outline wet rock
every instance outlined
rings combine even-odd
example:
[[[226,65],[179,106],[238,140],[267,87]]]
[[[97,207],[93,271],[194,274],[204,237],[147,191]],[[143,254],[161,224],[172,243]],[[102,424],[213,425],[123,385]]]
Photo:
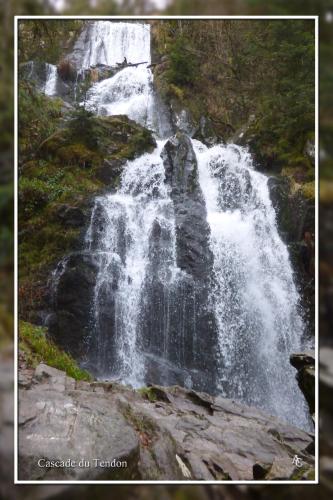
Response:
[[[31,385],[22,387],[19,394],[20,405],[19,426],[19,479],[101,479],[210,480],[225,479],[240,480],[263,479],[289,479],[300,473],[293,463],[294,454],[302,457],[302,478],[306,479],[313,472],[314,458],[308,450],[314,436],[292,426],[285,424],[261,411],[221,398],[217,398],[178,387],[162,388],[156,385],[150,388],[154,397],[114,384],[99,384],[86,382],[83,391],[79,382],[68,384],[69,379],[63,372],[40,365],[35,371]],[[84,468],[77,467],[48,469],[38,466],[39,458],[58,460],[72,459],[77,465],[80,459],[87,459],[91,465]],[[127,468],[93,467],[93,459],[97,457],[109,461],[114,458],[127,462]]]
[[[171,116],[173,127],[180,132],[182,132],[192,137],[196,133],[197,129],[197,125],[194,121],[190,112],[186,109],[182,108],[176,100],[172,100],[171,105]]]
[[[302,194],[297,192],[293,194],[291,190],[290,178],[282,176],[273,176],[268,179],[268,186],[270,191],[270,195],[272,203],[277,215],[278,227],[280,233],[286,243],[300,241],[306,231],[314,233],[315,224],[314,215],[314,200],[310,200],[303,197]]]
[[[314,366],[315,362],[315,355],[314,351],[307,351],[309,352],[299,353],[295,353],[290,356],[290,361],[293,366],[298,370],[302,369],[303,367],[310,366]]]
[[[106,185],[113,185],[122,172],[126,160],[114,159],[108,160],[110,159],[104,159],[103,163],[101,167],[97,168],[95,174],[98,180],[102,182]]]
[[[308,403],[311,414],[313,414],[315,410],[315,355],[313,351],[302,353],[296,353],[291,355],[290,360],[291,364],[298,370],[296,377],[298,381],[299,386],[303,393]]]
[[[87,22],[82,30],[76,39],[74,44],[73,49],[69,55],[68,54],[68,59],[78,71],[82,68],[87,48],[87,44],[89,44],[90,38],[92,35],[92,22]]]
[[[59,220],[67,227],[72,227],[76,228],[84,226],[86,222],[86,218],[84,213],[81,208],[72,206],[65,204],[63,204],[58,207],[56,214]]]
[[[277,224],[280,236],[288,245],[291,262],[295,273],[295,280],[302,297],[304,316],[307,332],[307,336],[314,336],[315,328],[315,284],[314,275],[310,263],[314,255],[308,255],[307,245],[304,240],[306,232],[310,234],[310,239],[315,232],[315,217],[314,200],[305,198],[300,191],[293,192],[291,182],[289,178],[284,176],[271,176],[268,180],[271,201],[276,213]],[[304,248],[308,257],[304,258]]]
[[[199,121],[199,125],[198,128],[195,133],[194,132],[193,138],[199,140],[208,146],[211,146],[220,142],[217,136],[216,135],[213,125],[210,119],[204,116],[202,116]]]
[[[198,180],[198,170],[196,157],[189,137],[182,133],[178,133],[166,143],[161,155],[165,166],[166,183],[171,186],[171,197],[174,203],[175,210],[177,241],[177,263],[179,267],[197,278],[203,278],[210,275],[213,258],[209,245],[210,230],[206,219],[207,215],[204,199]]]
[[[26,79],[36,87],[40,91],[44,92],[50,66],[47,62],[34,61],[30,61],[21,65],[20,66],[20,74],[22,79]],[[63,99],[67,99],[72,97],[74,82],[69,80],[62,80],[61,75],[57,70],[57,76],[55,84],[55,90],[54,95]]]
[[[143,305],[142,325],[143,350],[152,354],[147,360],[147,381],[153,381],[165,385],[177,384],[213,392],[216,390],[216,359],[217,330],[214,316],[209,299],[209,289],[210,283],[207,277],[212,276],[213,257],[209,244],[210,233],[204,199],[198,180],[198,170],[196,157],[189,136],[179,132],[166,143],[161,155],[165,169],[165,181],[170,187],[170,195],[173,202],[175,217],[176,255],[177,267],[183,270],[174,284],[170,295],[166,277],[161,276],[159,271],[165,254],[165,242],[169,239],[165,229],[155,224],[150,247],[151,259],[149,278],[146,282],[144,296],[150,298]],[[169,329],[166,357],[160,341],[166,321]],[[169,304],[165,309],[165,296]],[[183,334],[179,335],[180,327]]]
[[[50,334],[59,345],[67,350],[76,358],[83,356],[86,348],[85,340],[90,333],[90,323],[91,305],[93,297],[97,268],[96,264],[91,256],[83,253],[74,253],[67,258],[63,267],[55,278],[58,285],[53,291],[54,312],[50,314],[47,320],[46,325],[49,329]]]

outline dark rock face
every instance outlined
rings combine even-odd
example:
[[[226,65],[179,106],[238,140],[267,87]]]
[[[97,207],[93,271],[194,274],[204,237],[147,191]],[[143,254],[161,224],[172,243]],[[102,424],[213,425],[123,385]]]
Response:
[[[177,263],[179,267],[197,279],[204,279],[212,268],[213,256],[209,247],[209,239],[210,233],[205,205],[198,178],[197,160],[190,139],[185,134],[179,133],[167,142],[162,153],[165,168],[166,182],[171,186],[171,197],[174,203],[176,223],[177,253]]]
[[[59,205],[57,212],[57,216],[59,220],[63,223],[65,227],[72,227],[76,228],[84,226],[86,222],[86,218],[84,213],[81,208],[77,207],[73,207],[66,204]]]
[[[166,388],[153,386],[140,393],[111,382],[79,382],[69,377],[62,371],[40,364],[34,372],[23,370],[20,377],[19,410],[19,479],[79,479],[206,480],[210,481],[226,479],[237,480],[267,479],[309,479],[314,471],[313,436],[253,408],[238,404],[230,400],[176,387]],[[90,461],[89,467],[52,468],[38,467],[39,458],[50,460],[65,460],[69,458],[78,463],[82,458]],[[98,458],[107,461],[116,460],[127,464],[123,467],[108,467],[94,466],[93,458]],[[302,457],[302,468],[298,469],[293,463],[294,454]]]
[[[34,84],[38,90],[43,91],[47,80],[48,68],[47,63],[36,61],[30,61],[20,65],[20,78],[28,80]],[[74,87],[76,84],[76,80],[63,80],[57,71],[57,77],[55,91],[56,96],[66,100],[72,101],[74,97]]]
[[[213,259],[209,246],[209,228],[206,218],[206,211],[202,193],[198,182],[196,158],[190,140],[186,135],[179,133],[166,143],[162,153],[165,169],[166,181],[170,186],[175,215],[176,247],[176,257],[177,265],[183,272],[171,285],[160,276],[160,271],[166,258],[166,253],[170,236],[165,229],[156,222],[151,235],[150,248],[150,267],[145,284],[142,320],[142,349],[149,354],[146,361],[147,371],[146,381],[163,384],[179,384],[196,388],[214,393],[216,389],[215,371],[216,357],[217,334],[214,315],[209,303],[209,278],[212,269]]]
[[[19,75],[22,80],[29,80],[35,83],[38,88],[42,88],[45,84],[46,79],[47,75],[47,71],[46,64],[42,62],[27,61],[28,62],[20,64],[19,71]]]
[[[204,116],[201,116],[197,130],[193,136],[194,139],[198,139],[206,145],[211,146],[219,142],[218,138],[217,137],[212,123],[210,119]]]
[[[87,45],[91,37],[92,23],[88,21],[77,38],[74,45],[73,49],[67,59],[79,70],[82,66],[82,65],[86,51]]]
[[[287,243],[291,242],[300,241],[306,231],[314,233],[315,227],[315,212],[314,201],[305,199],[302,195],[295,193],[293,196],[290,191],[290,180],[286,177],[270,177],[268,181],[268,185],[273,206],[277,214],[279,231],[282,237]]]
[[[303,393],[309,406],[311,414],[313,414],[315,410],[315,356],[313,351],[302,353],[296,353],[291,355],[290,360],[291,363],[298,371],[296,376],[299,386]]]
[[[307,334],[314,336],[315,328],[315,290],[314,267],[314,245],[313,236],[310,236],[311,242],[310,246],[304,240],[306,234],[315,235],[315,202],[311,199],[307,199],[299,193],[291,193],[290,180],[286,177],[278,176],[268,178],[268,184],[271,200],[276,213],[279,232],[282,239],[288,244],[291,260],[295,274],[295,278],[298,289],[302,296],[304,307],[304,318],[307,325]]]
[[[56,288],[53,298],[54,304],[54,312],[49,315],[46,321],[50,334],[61,347],[68,351],[76,358],[82,358],[86,351],[87,347],[86,343],[90,332],[90,328],[91,307],[96,277],[97,267],[90,255],[82,253],[72,254],[59,264],[54,277],[54,285]]]
[[[114,184],[115,179],[120,176],[124,166],[125,160],[115,159],[104,159],[103,164],[96,169],[96,176],[103,184],[107,185]]]

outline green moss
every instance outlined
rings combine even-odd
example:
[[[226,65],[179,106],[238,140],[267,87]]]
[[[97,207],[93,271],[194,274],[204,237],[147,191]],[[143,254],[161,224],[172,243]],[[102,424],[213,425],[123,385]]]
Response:
[[[307,477],[308,480],[315,480],[315,470],[313,469],[311,469],[308,474]]]
[[[315,181],[311,181],[302,185],[301,190],[301,191],[305,198],[310,199],[315,199]]]
[[[61,103],[61,99],[52,99],[38,92],[32,85],[25,81],[21,81],[19,88],[19,113],[20,117],[19,138],[19,149],[21,160],[23,156],[27,160],[35,156],[41,143],[48,137],[55,132],[59,125],[59,121],[62,116]]]
[[[54,133],[41,144],[40,151],[41,155],[68,165],[77,165],[81,167],[86,168],[97,166],[102,163],[104,157],[109,157],[131,159],[153,149],[156,145],[151,132],[130,120],[125,116],[117,116],[105,117],[89,116],[85,121],[89,124],[90,134],[78,132],[78,125],[73,126],[71,121],[68,122],[68,126]],[[77,122],[76,118],[73,122]]]
[[[50,366],[66,372],[67,375],[77,380],[82,380],[89,381],[93,379],[90,374],[84,370],[80,369],[75,360],[69,355],[57,347],[47,336],[47,332],[45,328],[36,326],[20,320],[19,325],[19,348],[25,353],[28,366],[35,367],[41,362],[43,362]]]
[[[38,228],[38,219],[29,224],[29,233],[20,244],[19,251],[19,276],[20,280],[29,279],[35,280],[41,278],[44,274],[48,272],[50,266],[56,262],[62,256],[73,249],[81,231],[76,228],[65,228],[58,223],[49,223]]]
[[[177,98],[181,101],[184,101],[185,93],[184,89],[182,89],[173,84],[170,84],[169,87],[169,93],[171,96],[175,96]]]
[[[155,402],[157,399],[156,393],[155,393],[153,388],[147,387],[143,387],[138,390],[138,391],[144,398],[149,400],[151,402]]]
[[[138,413],[135,413],[128,404],[124,409],[123,413],[125,417],[133,426],[137,432],[147,434],[151,439],[154,438],[157,432],[156,426],[152,420],[146,416]]]
[[[98,172],[105,158],[110,160],[131,159],[153,149],[156,145],[151,132],[124,116],[99,117],[81,107],[60,116],[67,119],[60,121],[56,111],[60,105],[44,96],[41,97],[30,88],[24,88],[23,106],[24,110],[20,131],[20,157],[21,161],[19,183],[19,224],[20,230],[19,261],[19,277],[22,290],[26,289],[27,283],[33,285],[39,281],[45,282],[52,266],[67,253],[75,250],[80,234],[80,230],[66,227],[58,217],[59,204],[65,204],[84,208],[88,199],[102,190],[104,185],[99,178]],[[31,150],[27,145],[31,139],[29,126],[33,128],[35,149],[33,157],[28,155]],[[26,305],[27,297],[23,292],[20,301],[22,310],[28,312]],[[51,110],[55,116],[50,125],[45,123],[44,114],[52,116]],[[35,303],[29,302],[32,309],[38,308],[38,293]],[[114,179],[112,187],[116,187],[119,182],[119,173]],[[29,113],[35,119],[29,122]],[[38,105],[40,109],[38,113],[34,109]]]
[[[61,161],[68,165],[76,165],[82,168],[88,168],[97,165],[101,163],[101,156],[95,152],[89,149],[86,145],[78,143],[72,144],[60,147],[57,151],[57,155]]]
[[[309,473],[308,465],[305,465],[299,468],[296,468],[290,479],[293,480],[300,480],[305,479],[305,475],[306,477],[306,479],[310,479],[309,476],[313,470],[311,468]]]

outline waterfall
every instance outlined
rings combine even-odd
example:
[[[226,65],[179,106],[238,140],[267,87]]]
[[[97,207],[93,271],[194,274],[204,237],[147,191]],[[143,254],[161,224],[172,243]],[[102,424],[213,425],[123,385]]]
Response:
[[[294,371],[289,361],[289,355],[300,349],[304,326],[299,309],[299,296],[293,280],[293,274],[287,249],[278,234],[275,213],[270,199],[266,176],[254,170],[249,152],[245,149],[234,145],[216,146],[209,149],[197,141],[193,141],[199,164],[199,180],[205,197],[211,234],[211,245],[214,255],[215,286],[211,293],[218,323],[220,357],[220,384],[222,392],[252,405],[262,407],[274,414],[282,416],[300,426],[307,426],[306,406],[302,394],[296,389]]]
[[[94,23],[91,27],[82,64],[84,69],[93,65],[104,64],[115,67],[126,59],[128,63],[140,65],[124,67],[112,77],[96,83],[89,89],[85,104],[88,109],[94,110],[97,114],[106,115],[126,115],[142,125],[155,131],[158,137],[167,138],[172,132],[168,117],[168,110],[155,93],[153,87],[153,76],[149,66],[151,62],[150,47],[151,41],[149,25],[138,23],[111,23],[107,21]]]
[[[138,159],[128,163],[123,173],[119,190],[116,194],[107,194],[96,199],[86,237],[86,246],[98,263],[99,269],[95,286],[93,310],[94,323],[93,328],[92,349],[95,354],[100,376],[116,375],[122,380],[135,386],[144,384],[144,360],[140,347],[139,336],[140,310],[143,299],[144,283],[151,264],[151,235],[157,222],[163,230],[167,243],[159,271],[159,279],[167,286],[175,280],[178,272],[175,262],[175,236],[173,208],[164,180],[164,169],[160,154],[165,141],[159,141],[158,146],[152,154],[145,154]],[[114,322],[114,355],[110,357],[110,338],[103,322],[108,321],[111,309]]]
[[[126,58],[128,63],[150,62],[150,29],[149,25],[142,23],[100,21],[92,23],[85,49],[85,53],[82,64],[82,68],[88,68],[100,64],[104,64],[110,66],[115,66],[120,63]]]
[[[49,96],[53,96],[56,95],[57,77],[57,67],[54,65],[46,63],[46,79],[44,89],[44,93]]]
[[[213,260],[211,276],[205,276],[203,284],[178,265],[176,206],[166,179],[165,167],[161,154],[172,128],[154,92],[152,73],[150,69],[150,25],[138,22],[97,21],[90,24],[85,35],[83,69],[100,64],[115,66],[126,58],[128,62],[145,64],[121,69],[112,77],[96,83],[89,90],[86,105],[101,115],[124,114],[154,131],[157,141],[157,149],[125,164],[117,193],[109,193],[96,197],[85,239],[85,253],[90,254],[97,268],[92,304],[87,367],[101,378],[116,378],[137,387],[148,382],[166,384],[177,383],[222,394],[262,408],[300,427],[310,428],[305,400],[297,385],[294,368],[289,363],[289,353],[302,348],[303,322],[287,248],[278,234],[276,218],[269,195],[266,176],[254,170],[250,154],[246,149],[233,145],[219,145],[208,148],[198,141],[191,140],[198,163],[198,194],[193,203],[203,203],[210,233],[208,244]],[[209,345],[207,334],[209,328],[216,330],[216,345]],[[54,85],[50,75],[47,82],[48,90]],[[178,206],[178,217],[183,214]]]

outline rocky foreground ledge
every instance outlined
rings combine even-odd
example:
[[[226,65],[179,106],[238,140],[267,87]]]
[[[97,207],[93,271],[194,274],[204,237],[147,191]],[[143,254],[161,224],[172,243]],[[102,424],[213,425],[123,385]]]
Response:
[[[313,435],[286,424],[256,409],[219,397],[214,397],[175,386],[170,388],[154,386],[138,391],[110,382],[88,382],[76,381],[58,370],[41,363],[35,370],[21,370],[19,377],[19,479],[44,480],[183,480],[241,480],[264,479],[271,480],[294,479],[314,479],[314,450]],[[300,459],[296,466],[295,455]]]

